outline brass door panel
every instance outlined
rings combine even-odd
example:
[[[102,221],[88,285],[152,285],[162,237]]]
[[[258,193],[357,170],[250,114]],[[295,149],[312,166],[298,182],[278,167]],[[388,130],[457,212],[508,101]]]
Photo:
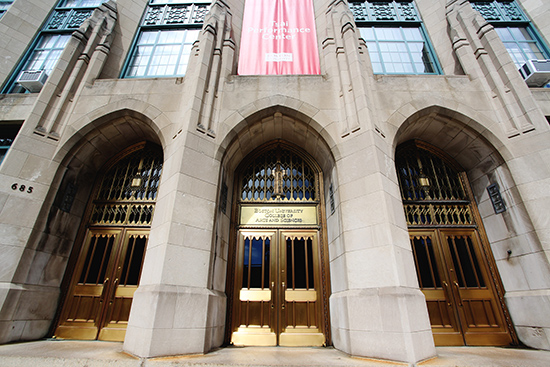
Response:
[[[235,293],[239,297],[235,300],[233,325],[238,325],[238,330],[232,333],[232,343],[239,345],[271,346],[277,344],[274,309],[276,301],[275,282],[276,275],[274,269],[277,263],[276,252],[276,231],[241,231],[239,234],[236,267],[237,271],[235,285]]]
[[[124,337],[133,296],[138,284],[148,236],[148,230],[99,229],[89,228],[82,253],[75,270],[75,276],[72,282],[72,286],[66,299],[59,324],[55,332],[55,337],[72,339],[122,341]]]
[[[234,302],[233,323],[235,327],[230,341],[236,345],[273,346],[277,345],[286,346],[317,346],[325,344],[325,337],[321,331],[321,309],[319,244],[316,230],[296,231],[292,230],[248,231],[242,229],[239,233],[238,251],[237,251],[235,291],[239,296]]]
[[[511,343],[511,337],[507,330],[503,313],[499,305],[493,282],[488,273],[488,267],[482,253],[476,229],[434,229],[432,230],[410,230],[410,234],[420,287],[426,298],[434,338],[436,345],[506,345]]]

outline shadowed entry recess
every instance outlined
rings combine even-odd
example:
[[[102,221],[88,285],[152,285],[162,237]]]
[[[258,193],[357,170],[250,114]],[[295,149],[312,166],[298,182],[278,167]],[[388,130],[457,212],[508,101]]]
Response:
[[[466,175],[457,163],[435,148],[424,142],[412,141],[398,147],[396,155],[396,166],[420,288],[425,295],[434,338],[436,345],[507,345],[512,343],[513,328],[504,302],[502,286],[498,273]]]
[[[85,226],[81,229],[83,240],[68,291],[65,298],[57,327],[54,334],[58,338],[119,341],[124,340],[126,329],[134,292],[138,287],[157,195],[157,190],[162,170],[162,151],[158,146],[142,143],[128,149],[108,164],[96,182],[86,215]]]

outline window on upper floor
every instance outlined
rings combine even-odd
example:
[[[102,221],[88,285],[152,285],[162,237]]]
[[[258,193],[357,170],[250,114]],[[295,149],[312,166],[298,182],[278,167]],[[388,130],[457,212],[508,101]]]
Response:
[[[529,60],[536,59],[548,59],[550,55],[547,47],[532,26],[528,18],[519,7],[515,1],[495,0],[491,1],[470,1],[472,7],[480,13],[495,29],[515,64],[519,68]]]
[[[22,62],[12,76],[4,93],[14,93],[37,92],[40,90],[40,86],[51,73],[71,35],[92,13],[95,8],[108,0],[60,0],[57,5],[29,49]]]
[[[7,152],[11,146],[21,126],[20,124],[6,124],[0,123],[0,164],[1,164]]]
[[[210,5],[210,1],[197,1],[193,2],[178,0],[150,0],[141,22],[140,28],[122,74],[125,78],[181,76],[185,75],[193,44],[197,39]]]
[[[13,2],[13,0],[11,1],[0,1],[0,18],[2,18],[2,17],[7,10]]]
[[[426,33],[414,1],[364,1],[360,2],[350,1],[349,5],[353,13],[355,21],[361,36],[366,41],[374,73],[379,74],[440,74],[440,69]]]

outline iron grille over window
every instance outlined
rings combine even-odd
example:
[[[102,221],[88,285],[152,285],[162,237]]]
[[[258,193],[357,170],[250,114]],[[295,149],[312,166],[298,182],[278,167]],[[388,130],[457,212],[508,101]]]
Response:
[[[162,171],[162,153],[159,147],[153,146],[148,146],[132,153],[119,161],[106,171],[95,198],[90,223],[96,225],[132,225],[137,226],[150,225],[157,195],[157,191]]]
[[[492,23],[501,22],[529,22],[529,21],[518,6],[514,1],[496,1],[470,1],[472,7],[480,13],[487,21]]]
[[[492,24],[516,65],[518,69],[529,60],[536,59],[548,59],[550,54],[547,47],[531,25],[529,19],[522,11],[515,1],[495,1],[470,1],[473,9],[478,11],[484,18],[487,21]]]
[[[455,167],[438,155],[429,150],[427,145],[417,141],[399,147],[396,156],[396,165],[403,203],[407,220],[409,226],[428,226],[432,225],[445,226],[469,226],[474,225],[468,194],[464,188],[462,177]]]
[[[434,74],[439,73],[439,68],[436,62],[435,55],[430,45],[419,14],[413,1],[364,1],[360,2],[352,1],[349,5],[362,38],[366,41],[374,73],[379,74]]]
[[[277,147],[269,150],[255,159],[244,172],[241,182],[241,188],[240,197],[243,202],[264,201],[273,201],[277,200],[288,201],[313,201],[317,200],[316,193],[316,177],[315,172],[303,159],[292,152],[281,147]]]
[[[192,45],[197,39],[205,17],[209,10],[210,2],[199,1],[189,2],[179,0],[151,0],[145,11],[138,34],[135,41],[132,52],[124,72],[124,77],[148,77],[171,76],[181,76],[185,74],[191,51]]]
[[[8,88],[3,92],[14,93],[23,93],[27,90],[18,82],[24,72],[29,72],[46,77],[50,75],[63,50],[70,38],[72,32],[80,27],[85,20],[91,16],[95,8],[108,0],[61,0],[56,7],[42,29],[39,35],[35,40],[20,66],[10,82]],[[46,80],[41,78],[40,83]],[[44,72],[41,74],[36,72]]]

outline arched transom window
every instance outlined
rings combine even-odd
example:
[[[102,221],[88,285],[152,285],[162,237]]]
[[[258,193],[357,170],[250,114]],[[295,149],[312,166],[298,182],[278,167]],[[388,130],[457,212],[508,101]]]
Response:
[[[244,171],[241,181],[240,196],[241,201],[245,202],[268,201],[317,201],[316,176],[314,169],[302,158],[290,150],[277,146],[277,147],[269,149],[254,159]]]
[[[149,144],[141,144],[134,150],[129,150],[127,155],[110,167],[105,173],[95,196],[90,221],[90,225],[104,225],[147,226],[151,224],[163,162],[162,151],[159,147]]]
[[[474,220],[470,207],[471,199],[465,188],[463,173],[458,166],[445,159],[427,144],[419,141],[413,141],[398,147],[396,155],[396,164],[401,193],[407,221],[409,227],[444,226],[475,226]]]

